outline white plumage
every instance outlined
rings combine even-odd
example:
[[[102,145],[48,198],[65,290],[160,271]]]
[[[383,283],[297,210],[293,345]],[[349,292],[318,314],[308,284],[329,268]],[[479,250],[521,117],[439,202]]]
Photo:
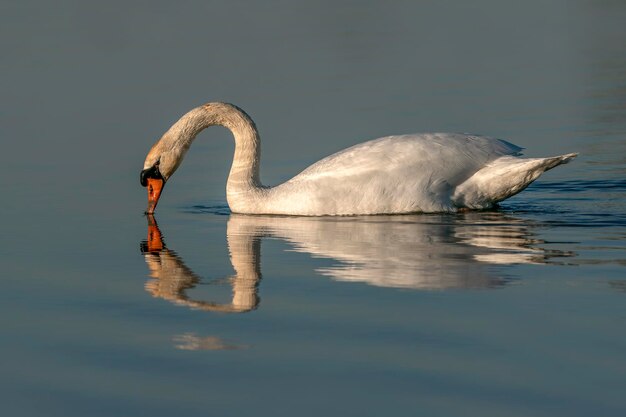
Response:
[[[209,125],[220,124],[233,131],[236,143],[235,154],[227,186],[227,198],[232,211],[237,213],[299,215],[315,216],[412,213],[417,212],[454,212],[460,209],[485,209],[523,190],[543,172],[572,159],[577,154],[569,154],[555,157],[524,159],[518,157],[522,148],[502,140],[469,134],[438,133],[392,136],[373,140],[351,147],[320,160],[286,182],[275,187],[263,187],[259,180],[259,136],[253,122],[240,108],[224,103],[210,103],[186,113],[154,146],[146,158],[143,172],[154,171],[155,163],[165,183],[178,166],[197,133]]]

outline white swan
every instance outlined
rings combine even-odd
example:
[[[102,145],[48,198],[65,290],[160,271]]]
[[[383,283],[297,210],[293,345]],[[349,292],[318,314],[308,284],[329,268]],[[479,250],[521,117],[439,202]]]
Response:
[[[518,157],[522,148],[502,140],[475,135],[444,133],[417,134],[384,137],[359,144],[322,159],[288,181],[275,187],[262,186],[259,177],[260,153],[260,138],[254,122],[243,110],[231,104],[215,102],[195,108],[180,118],[151,149],[146,158],[141,175],[141,183],[148,188],[148,213],[153,213],[165,183],[175,171],[198,133],[209,126],[220,125],[230,129],[235,139],[235,153],[227,184],[227,200],[232,212],[247,214],[273,214],[314,216],[325,215],[350,215],[431,212],[454,212],[460,209],[485,209],[523,190],[542,173],[575,157],[575,153],[555,157],[523,159]]]

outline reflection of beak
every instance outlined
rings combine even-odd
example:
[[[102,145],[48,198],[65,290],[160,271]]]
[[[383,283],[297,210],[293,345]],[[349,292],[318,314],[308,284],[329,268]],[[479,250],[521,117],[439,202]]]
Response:
[[[148,206],[146,210],[146,214],[153,214],[156,207],[164,185],[164,180],[159,178],[160,179],[152,178],[147,179],[148,201]]]
[[[156,220],[152,214],[148,214],[148,233],[145,248],[147,252],[159,252],[165,248],[161,233],[156,222]]]

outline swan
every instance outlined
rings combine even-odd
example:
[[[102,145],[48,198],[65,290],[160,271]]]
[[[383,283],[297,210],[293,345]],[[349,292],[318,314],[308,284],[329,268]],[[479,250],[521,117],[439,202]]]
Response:
[[[229,129],[235,138],[235,152],[226,187],[228,204],[233,213],[315,216],[328,215],[360,215],[447,212],[491,208],[497,203],[520,192],[547,170],[569,161],[578,155],[573,153],[547,158],[519,158],[522,148],[503,140],[477,135],[450,133],[432,133],[392,136],[371,140],[340,151],[315,163],[288,181],[273,187],[263,186],[260,181],[260,137],[254,122],[243,110],[231,103],[211,102],[195,108],[184,115],[154,144],[147,155],[140,176],[140,182],[148,191],[147,215],[154,212],[165,184],[180,165],[186,153],[199,132],[210,126],[220,125]]]

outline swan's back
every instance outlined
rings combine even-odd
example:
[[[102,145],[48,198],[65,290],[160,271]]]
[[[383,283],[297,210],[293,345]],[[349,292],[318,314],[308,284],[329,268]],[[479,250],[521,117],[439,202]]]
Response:
[[[268,191],[269,195],[267,201],[271,204],[262,211],[278,214],[335,215],[455,211],[455,207],[451,199],[455,188],[492,161],[507,155],[518,155],[522,148],[505,141],[483,136],[443,133],[432,133],[383,137],[353,146],[318,161],[287,182]]]
[[[459,184],[489,162],[504,155],[519,155],[521,148],[506,141],[489,137],[455,133],[425,133],[418,134],[391,136],[368,141],[351,147],[324,158],[309,167],[291,180],[294,181],[312,181],[325,176],[331,176],[335,178],[346,178],[374,173],[391,173],[397,171],[427,169],[421,179],[429,176],[444,179],[454,186]]]

